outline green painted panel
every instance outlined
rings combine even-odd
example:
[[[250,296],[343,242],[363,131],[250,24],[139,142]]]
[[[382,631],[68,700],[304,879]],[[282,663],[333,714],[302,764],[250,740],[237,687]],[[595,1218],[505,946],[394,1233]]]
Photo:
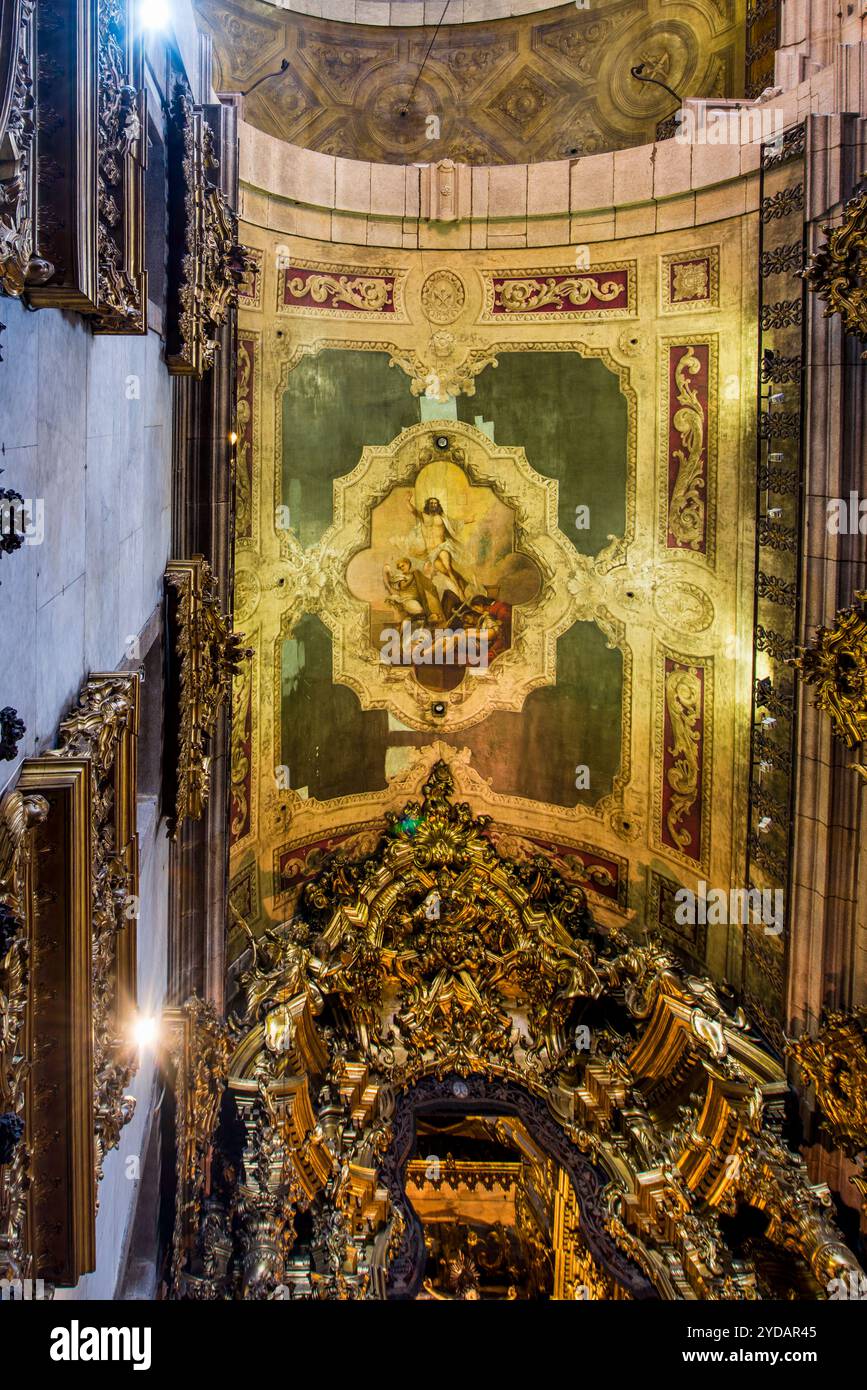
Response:
[[[530,693],[521,712],[499,712],[460,733],[436,735],[448,744],[471,749],[473,767],[501,794],[521,796],[560,806],[593,805],[610,792],[621,761],[621,702],[623,659],[621,651],[608,648],[606,638],[593,623],[579,622],[559,638],[557,684]],[[426,746],[431,742],[432,732],[391,730],[365,716],[363,757],[379,778],[387,747]],[[576,788],[576,769],[583,764],[589,771],[589,783]]]
[[[478,415],[493,423],[493,436],[498,444],[524,447],[530,464],[544,476],[559,481],[559,525],[581,554],[597,555],[607,544],[609,535],[622,536],[625,530],[628,432],[627,403],[619,388],[619,378],[598,359],[585,359],[575,352],[501,352],[497,368],[487,367],[476,380],[475,396],[458,398],[458,418],[472,424]],[[589,506],[589,528],[575,529],[576,507]]]
[[[405,427],[419,423],[419,402],[411,395],[409,378],[399,367],[389,368],[387,353],[334,349],[303,358],[289,376],[283,402],[282,502],[290,507],[290,524],[305,547],[316,543],[333,520],[333,479],[352,471],[357,464],[364,445],[386,445]]]
[[[306,786],[310,795],[323,799],[385,788],[384,757],[388,720],[385,711],[361,711],[358,699],[348,687],[332,684],[332,640],[329,632],[318,618],[306,614],[294,629],[293,637],[284,641],[282,653],[282,760],[289,770],[289,785],[296,790]]]
[[[623,653],[607,647],[607,639],[593,623],[578,622],[558,639],[556,685],[531,692],[520,713],[498,713],[449,741],[473,749],[473,766],[500,794],[521,796],[561,806],[591,805],[610,792],[620,764]],[[580,764],[589,768],[589,787],[576,789],[576,769]]]

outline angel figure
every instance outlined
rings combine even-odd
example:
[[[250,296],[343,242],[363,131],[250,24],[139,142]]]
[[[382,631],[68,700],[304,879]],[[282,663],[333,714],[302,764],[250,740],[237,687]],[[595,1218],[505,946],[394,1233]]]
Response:
[[[435,587],[427,576],[413,566],[410,558],[405,556],[396,560],[394,570],[387,563],[383,568],[383,576],[389,602],[399,615],[411,621],[418,620],[436,623],[444,619],[439,597]]]

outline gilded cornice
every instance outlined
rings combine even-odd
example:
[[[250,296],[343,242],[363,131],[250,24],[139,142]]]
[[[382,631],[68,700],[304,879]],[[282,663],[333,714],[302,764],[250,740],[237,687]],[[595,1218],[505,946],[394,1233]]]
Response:
[[[35,43],[39,66],[36,149],[38,165],[38,210],[33,221],[39,256],[49,258],[37,275],[31,274],[26,287],[29,301],[38,307],[70,308],[89,316],[94,333],[146,333],[147,294],[144,240],[144,103],[142,34],[135,21],[133,0],[75,0],[72,11],[58,0],[41,0],[36,9]]]

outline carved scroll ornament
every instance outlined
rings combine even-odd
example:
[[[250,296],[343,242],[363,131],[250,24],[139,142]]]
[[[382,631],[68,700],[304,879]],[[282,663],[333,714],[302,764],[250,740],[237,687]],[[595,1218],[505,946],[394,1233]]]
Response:
[[[680,448],[673,451],[677,472],[669,503],[668,527],[678,545],[695,550],[704,549],[706,475],[705,439],[706,417],[702,403],[689,379],[703,372],[703,365],[691,348],[687,347],[680,356],[674,370],[677,407],[672,416],[672,426],[680,439]]]
[[[482,272],[485,299],[482,322],[533,322],[545,317],[578,320],[624,316],[634,313],[636,289],[635,262],[622,261],[600,266],[591,272],[577,273],[574,269],[558,268],[551,273],[541,274],[532,270],[518,271],[496,270]]]
[[[286,301],[309,298],[315,303],[335,308],[346,307],[372,312],[386,309],[390,305],[391,288],[386,280],[374,277],[358,278],[353,279],[347,276],[319,275],[305,278],[298,276],[288,276],[285,281],[285,291]]]
[[[671,793],[666,814],[666,825],[673,844],[684,853],[692,845],[692,835],[682,824],[692,810],[698,798],[701,748],[702,689],[700,677],[696,669],[670,664],[665,683],[665,701],[671,740],[667,748],[666,777]]]
[[[623,285],[613,280],[602,280],[588,276],[553,277],[549,276],[542,279],[516,279],[504,281],[500,289],[496,304],[508,312],[523,312],[541,309],[550,306],[559,308],[566,304],[577,308],[582,307],[594,299],[604,303],[615,301],[623,295]]]

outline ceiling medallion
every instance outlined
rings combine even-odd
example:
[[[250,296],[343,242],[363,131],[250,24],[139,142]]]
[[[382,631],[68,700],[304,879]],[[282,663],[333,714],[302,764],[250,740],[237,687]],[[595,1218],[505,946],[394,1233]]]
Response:
[[[426,279],[421,290],[421,305],[427,319],[433,324],[446,325],[453,323],[460,315],[464,308],[466,299],[465,287],[459,276],[450,270],[440,269],[431,273]]]

